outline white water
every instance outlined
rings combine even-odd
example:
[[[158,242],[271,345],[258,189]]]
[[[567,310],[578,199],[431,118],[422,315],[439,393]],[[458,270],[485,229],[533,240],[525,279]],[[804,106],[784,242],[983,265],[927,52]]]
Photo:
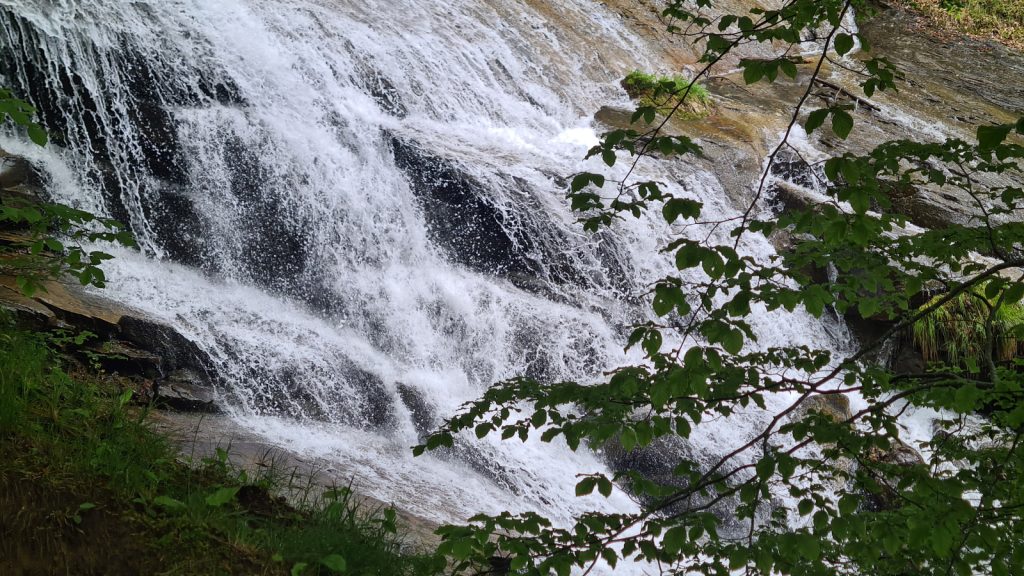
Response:
[[[33,45],[32,58],[55,84],[62,74],[79,78],[62,112],[68,116],[67,147],[37,151],[6,138],[0,146],[34,158],[49,171],[55,199],[128,218],[143,247],[142,253],[124,250],[106,267],[111,278],[108,294],[169,323],[209,353],[225,383],[220,392],[237,421],[294,450],[327,458],[369,494],[431,519],[456,522],[475,512],[540,510],[563,522],[590,506],[629,511],[635,504],[618,492],[610,500],[573,498],[574,475],[606,469],[597,455],[547,444],[468,440],[456,456],[412,458],[408,448],[418,440],[411,415],[398,394],[400,384],[415,390],[439,417],[451,414],[492,382],[522,374],[587,381],[609,367],[639,358],[622,353],[626,327],[646,313],[632,301],[648,281],[671,271],[671,262],[656,250],[673,231],[655,218],[625,221],[601,237],[583,234],[569,210],[559,178],[596,165],[581,160],[596,131],[589,116],[604,103],[626,103],[616,81],[633,68],[661,69],[662,63],[637,59],[649,53],[616,16],[594,1],[568,0],[541,13],[525,2],[346,2],[322,0],[31,1],[0,0],[0,6],[27,19],[5,27],[4,45]],[[412,175],[396,162],[392,138],[452,165],[475,183],[470,190],[491,207],[489,231],[462,231],[457,249],[488,248],[474,239],[504,229],[515,257],[488,268],[475,256],[447,248],[440,230],[460,224],[461,212],[431,217]],[[839,350],[845,334],[808,316],[761,313],[753,319],[763,347],[797,343]],[[704,202],[709,218],[737,214],[714,174],[690,166],[643,164],[641,177],[655,177]],[[147,130],[128,120],[146,106],[164,110],[178,138],[177,183],[145,166]],[[724,453],[744,440],[764,418],[752,412],[703,426],[693,444],[708,454]],[[90,100],[106,143],[92,153],[84,126]],[[401,108],[375,100],[370,86],[392,86]],[[750,239],[742,249],[763,259],[774,252],[768,242]],[[113,203],[96,181],[103,175],[119,183]],[[217,100],[203,86],[228,85],[236,96]],[[145,77],[146,105],[132,80]],[[127,60],[127,53],[139,54],[145,70]]]

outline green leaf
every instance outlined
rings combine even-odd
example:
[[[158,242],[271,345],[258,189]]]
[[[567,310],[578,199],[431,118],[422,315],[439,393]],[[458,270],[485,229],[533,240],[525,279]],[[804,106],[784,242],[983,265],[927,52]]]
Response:
[[[576,497],[587,495],[593,492],[597,484],[597,477],[586,477],[577,483],[575,490]]]
[[[806,559],[812,561],[817,560],[820,556],[821,551],[819,542],[816,538],[810,535],[804,535],[798,542],[799,550],[800,554]]]
[[[30,139],[36,144],[41,147],[46,146],[48,139],[48,135],[45,129],[38,125],[33,123],[28,125],[27,131]]]
[[[859,504],[859,499],[857,496],[850,494],[846,494],[841,497],[839,501],[838,506],[840,513],[845,516],[852,514],[856,511]]]
[[[793,79],[797,78],[798,72],[797,67],[795,63],[787,59],[783,59],[780,63],[780,68],[784,74]]]
[[[585,188],[591,184],[599,188],[604,186],[605,178],[603,175],[590,173],[579,173],[572,179],[570,188],[572,192],[578,192]]]
[[[815,130],[823,125],[825,120],[830,113],[830,109],[819,109],[810,113],[805,124],[805,130],[809,135]]]
[[[743,77],[746,84],[752,84],[757,82],[764,77],[765,71],[763,62],[755,60],[744,60],[739,63],[744,69]]]
[[[302,576],[308,567],[308,563],[302,562],[298,562],[292,566],[292,568],[290,572],[291,576]]]
[[[674,526],[666,532],[662,540],[662,545],[666,552],[671,555],[677,554],[684,546],[688,540],[687,533],[685,526]]]
[[[764,457],[756,463],[756,471],[759,479],[766,480],[770,478],[775,472],[776,463],[774,459],[770,457]]]
[[[743,332],[737,329],[733,329],[725,333],[722,338],[722,344],[724,349],[731,354],[738,354],[742,349],[744,338]]]
[[[613,149],[605,149],[602,153],[602,159],[604,163],[610,167],[615,165],[617,159],[617,155]]]
[[[1004,300],[1004,305],[1009,305],[1014,304],[1020,301],[1024,298],[1024,283],[1019,282],[1010,285],[1005,291]]]
[[[832,124],[833,132],[842,139],[846,139],[851,132],[854,124],[854,120],[850,114],[843,110],[835,109],[832,114]]]
[[[157,506],[172,511],[184,510],[187,507],[185,503],[177,499],[164,495],[154,497],[152,503]]]
[[[979,146],[983,149],[992,149],[999,145],[1005,140],[1013,126],[1011,125],[996,125],[992,126],[979,126],[977,129],[977,138],[979,142]]]
[[[320,563],[333,572],[338,573],[344,572],[347,568],[347,564],[345,560],[341,555],[335,554],[331,554],[320,559]]]
[[[854,46],[854,39],[851,35],[844,33],[840,33],[836,35],[834,42],[834,47],[837,53],[841,56],[850,52]]]
[[[700,214],[703,207],[702,203],[697,201],[680,198],[672,198],[664,204],[662,211],[664,217],[668,224],[672,224],[680,217],[688,219],[696,219]]]
[[[221,487],[212,494],[208,495],[205,500],[206,504],[211,507],[220,507],[234,500],[240,488],[238,487]]]

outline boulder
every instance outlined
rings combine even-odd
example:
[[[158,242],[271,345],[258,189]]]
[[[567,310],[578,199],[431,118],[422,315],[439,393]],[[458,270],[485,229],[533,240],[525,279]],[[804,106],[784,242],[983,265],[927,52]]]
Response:
[[[0,308],[4,309],[20,322],[32,326],[45,326],[49,327],[59,325],[59,321],[51,309],[34,299],[26,297],[18,290],[4,286],[0,286]]]
[[[213,411],[215,373],[211,359],[194,343],[169,326],[146,317],[141,313],[85,291],[75,285],[49,281],[44,283],[45,290],[28,297],[22,294],[13,277],[0,275],[0,307],[12,313],[17,321],[37,331],[59,328],[91,332],[98,335],[100,343],[73,347],[68,351],[86,366],[125,378],[155,383],[157,404],[183,410]]]
[[[181,369],[190,370],[209,384],[214,381],[213,364],[208,355],[193,342],[171,327],[137,313],[123,313],[116,322],[120,338],[139,349],[149,351],[161,358],[164,373],[168,373]]]
[[[168,375],[168,377],[155,383],[154,394],[154,403],[158,406],[180,411],[195,412],[218,413],[222,411],[216,403],[216,396],[208,381],[201,375],[188,370],[176,370]]]
[[[100,368],[104,371],[127,376],[135,376],[150,380],[156,380],[163,376],[163,362],[160,356],[147,351],[138,349],[121,342],[112,340],[104,342],[96,347],[83,349],[79,354],[85,361],[89,365]]]
[[[793,421],[799,421],[812,412],[819,413],[828,417],[837,422],[844,422],[849,420],[853,417],[849,398],[843,394],[819,394],[806,398],[790,416]]]

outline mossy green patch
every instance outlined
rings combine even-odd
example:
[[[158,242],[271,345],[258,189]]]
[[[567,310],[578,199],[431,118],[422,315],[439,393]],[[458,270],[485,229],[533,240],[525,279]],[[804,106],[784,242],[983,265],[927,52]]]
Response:
[[[666,115],[673,112],[685,119],[695,119],[707,116],[712,109],[713,101],[706,87],[680,76],[658,76],[637,70],[628,74],[620,83],[631,98],[638,100],[641,106],[655,108],[659,114]]]

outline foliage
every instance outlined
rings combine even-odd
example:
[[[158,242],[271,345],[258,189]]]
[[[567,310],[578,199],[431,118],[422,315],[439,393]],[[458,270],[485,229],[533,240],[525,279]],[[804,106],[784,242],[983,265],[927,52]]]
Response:
[[[654,563],[666,574],[1024,574],[1024,447],[1024,372],[1021,361],[996,363],[995,346],[986,346],[977,371],[939,365],[921,374],[897,375],[871,358],[882,345],[963,295],[980,292],[996,312],[1024,298],[1024,223],[1020,222],[1024,122],[978,127],[976,141],[886,142],[864,155],[844,154],[817,165],[827,186],[827,200],[765,220],[757,220],[770,169],[799,122],[809,133],[828,124],[834,134],[845,139],[854,127],[853,109],[840,102],[804,111],[816,79],[826,63],[856,70],[865,96],[896,88],[900,73],[887,58],[867,55],[843,60],[860,39],[841,27],[845,15],[866,3],[853,0],[789,0],[776,9],[755,8],[745,15],[707,16],[711,0],[673,1],[662,11],[669,31],[704,46],[702,77],[738,46],[757,41],[777,50],[773,58],[740,60],[746,83],[798,77],[791,51],[808,34],[824,42],[790,122],[741,216],[721,221],[702,219],[702,205],[653,181],[616,181],[604,174],[582,173],[572,179],[569,198],[585,229],[595,231],[652,210],[684,232],[662,248],[678,271],[653,283],[648,294],[653,319],[635,326],[627,341],[644,352],[645,361],[584,382],[541,382],[524,377],[497,384],[432,434],[415,453],[451,445],[459,433],[565,441],[573,450],[618,441],[625,451],[643,450],[670,437],[686,439],[707,420],[768,407],[767,398],[793,400],[767,413],[762,430],[710,464],[680,453],[672,481],[648,478],[634,471],[580,476],[576,493],[610,495],[617,484],[636,494],[644,508],[634,514],[584,513],[567,527],[535,514],[477,516],[470,525],[444,527],[442,550],[462,572],[485,566],[491,556],[507,557],[515,574],[565,574],[631,559]],[[846,358],[803,346],[760,347],[749,319],[753,313],[799,308],[817,317],[831,312],[888,322],[886,333]],[[896,185],[957,191],[972,199],[976,215],[967,223],[918,232],[908,227],[886,193]],[[590,152],[611,167],[625,155],[633,164],[654,153],[688,155],[701,152],[693,140],[661,133],[668,119],[641,103],[632,119],[651,123],[649,130],[610,131]],[[930,461],[919,460],[899,439],[901,415],[913,407],[938,410],[944,432],[924,447]],[[765,262],[740,252],[743,237],[776,233],[801,239],[794,249]],[[800,407],[839,394],[856,395],[860,408],[844,419]],[[924,286],[942,286],[943,293],[919,309],[915,299]],[[835,269],[835,278],[821,282],[807,270]]]
[[[923,306],[932,308],[933,312],[915,322],[911,328],[912,338],[926,361],[935,362],[941,360],[947,364],[977,369],[983,358],[990,354],[996,361],[1006,362],[1018,357],[1021,342],[1015,332],[1024,322],[1024,306],[1019,303],[996,306],[997,303],[984,296],[984,285],[961,294],[939,305],[940,296],[935,296]],[[993,345],[996,349],[990,353],[986,348]]]
[[[951,28],[976,35],[990,36],[1017,46],[1024,46],[1024,3],[1014,0],[903,0],[941,23],[945,24]]]
[[[12,233],[0,245],[0,273],[16,277],[18,285],[25,294],[30,296],[44,286],[43,281],[60,278],[67,274],[73,275],[84,285],[105,286],[105,276],[99,264],[111,258],[109,254],[84,247],[85,243],[112,242],[127,246],[135,246],[132,236],[121,223],[113,219],[98,217],[90,213],[59,204],[45,203],[8,194],[0,207],[0,226]],[[46,130],[32,119],[37,111],[29,104],[14,97],[9,90],[0,89],[0,124],[9,118],[15,125],[25,128],[30,139],[41,147],[47,144]]]
[[[62,369],[45,334],[17,330],[5,320],[0,325],[0,487],[20,516],[35,517],[34,509],[40,508],[39,520],[5,525],[4,539],[0,540],[0,570],[21,573],[21,567],[3,562],[26,560],[25,551],[36,550],[39,558],[50,558],[53,549],[65,549],[71,542],[95,538],[90,554],[107,567],[88,572],[85,558],[76,558],[73,573],[110,573],[139,547],[139,558],[127,558],[129,568],[119,573],[227,574],[290,573],[301,575],[345,573],[392,575],[438,574],[444,563],[433,557],[403,554],[394,510],[361,506],[346,487],[321,492],[307,479],[282,469],[271,460],[253,472],[234,468],[225,449],[192,465],[180,463],[177,448],[148,428],[146,411],[132,407],[132,391],[78,370],[73,376]],[[30,482],[49,496],[20,503],[8,483]],[[45,529],[56,512],[81,529],[68,534]],[[105,525],[127,526],[130,543],[107,540]],[[276,490],[298,494],[294,506],[272,495]],[[47,511],[48,499],[69,501],[55,512]],[[0,514],[12,513],[5,498],[0,496]],[[65,333],[55,337],[64,345],[74,344]]]
[[[680,75],[670,76],[658,76],[635,70],[622,79],[622,86],[630,97],[639,100],[642,106],[654,107],[660,113],[674,113],[691,118],[706,116],[712,102],[710,94],[705,87]]]

